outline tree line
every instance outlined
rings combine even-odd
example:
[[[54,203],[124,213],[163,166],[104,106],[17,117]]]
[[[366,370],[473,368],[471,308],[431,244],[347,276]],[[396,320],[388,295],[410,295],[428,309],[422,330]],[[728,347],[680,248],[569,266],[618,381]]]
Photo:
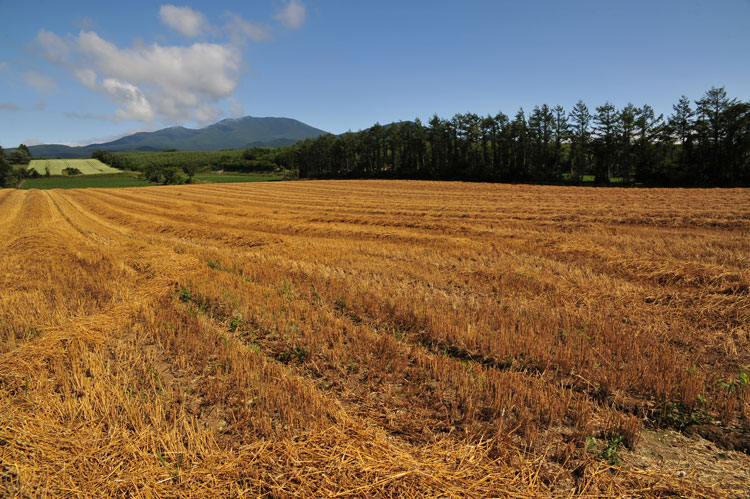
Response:
[[[750,185],[750,103],[728,97],[725,88],[712,88],[694,102],[683,95],[669,116],[657,115],[651,106],[629,104],[620,109],[608,102],[592,110],[581,100],[568,112],[561,106],[538,105],[528,114],[521,108],[512,118],[499,111],[496,115],[458,114],[449,120],[434,116],[425,125],[418,120],[375,126],[362,131],[307,139],[285,149],[279,160],[288,168],[298,169],[300,178],[398,178],[557,183],[590,181],[601,184],[713,186]]]
[[[266,172],[280,169],[281,165],[279,159],[281,151],[274,148],[251,147],[243,150],[197,151],[178,151],[171,149],[160,152],[129,152],[113,153],[99,149],[92,154],[93,158],[115,168],[140,172],[142,178],[154,183],[167,184],[191,183],[195,174],[205,170],[249,173],[250,172]]]
[[[591,110],[580,100],[568,111],[561,106],[537,105],[528,115],[522,107],[512,118],[503,113],[481,116],[474,113],[458,114],[448,120],[435,115],[425,125],[418,119],[337,135],[327,134],[286,147],[204,152],[171,150],[158,153],[115,153],[96,151],[92,156],[118,169],[139,171],[149,181],[161,183],[188,183],[197,171],[205,169],[244,172],[283,170],[295,172],[302,178],[400,178],[511,182],[564,183],[594,182],[598,184],[684,186],[725,186],[750,185],[750,103],[729,97],[724,88],[713,87],[695,102],[682,95],[669,116],[657,115],[651,106],[629,104],[620,109],[607,102]],[[28,164],[32,153],[22,144],[7,157],[0,147],[0,185],[10,187],[32,172],[11,166]]]

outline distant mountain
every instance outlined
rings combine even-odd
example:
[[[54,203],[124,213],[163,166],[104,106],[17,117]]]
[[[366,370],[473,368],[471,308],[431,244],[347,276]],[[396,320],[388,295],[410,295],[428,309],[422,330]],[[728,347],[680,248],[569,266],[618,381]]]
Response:
[[[226,119],[200,129],[190,129],[178,126],[151,132],[140,132],[109,142],[77,147],[56,144],[29,146],[32,156],[39,158],[65,158],[88,157],[96,150],[101,149],[114,152],[161,151],[166,149],[208,151],[227,149],[241,149],[249,147],[276,147],[290,145],[307,138],[315,138],[327,132],[310,126],[294,119],[269,117],[262,118],[246,116],[238,119]]]

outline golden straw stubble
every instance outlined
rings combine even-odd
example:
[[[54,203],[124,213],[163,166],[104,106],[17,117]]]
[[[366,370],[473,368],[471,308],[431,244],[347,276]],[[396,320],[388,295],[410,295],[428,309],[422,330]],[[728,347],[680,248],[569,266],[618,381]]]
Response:
[[[94,190],[0,191],[0,492],[6,495],[278,496],[459,497],[582,495],[634,495],[651,498],[669,493],[705,497],[742,490],[748,479],[748,442],[750,350],[749,190],[614,189],[395,181],[302,181]],[[670,441],[686,476],[649,458]],[[720,461],[692,448],[686,435],[701,435]]]

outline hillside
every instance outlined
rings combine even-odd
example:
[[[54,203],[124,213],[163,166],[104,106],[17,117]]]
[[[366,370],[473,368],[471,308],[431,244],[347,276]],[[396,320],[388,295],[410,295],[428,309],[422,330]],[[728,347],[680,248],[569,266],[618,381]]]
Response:
[[[327,132],[290,118],[266,117],[262,118],[248,116],[238,119],[226,119],[200,129],[191,129],[179,126],[167,128],[152,132],[139,132],[110,142],[74,147],[58,144],[46,144],[29,147],[34,157],[49,158],[61,157],[65,158],[90,157],[92,152],[98,149],[103,149],[111,152],[160,151],[166,149],[211,151],[226,149],[240,149],[248,147],[275,147],[289,145],[303,139],[317,137]]]

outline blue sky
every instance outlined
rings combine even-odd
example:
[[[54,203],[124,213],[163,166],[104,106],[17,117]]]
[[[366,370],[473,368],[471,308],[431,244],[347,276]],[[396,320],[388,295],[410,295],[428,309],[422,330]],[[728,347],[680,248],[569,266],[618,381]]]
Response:
[[[730,96],[750,100],[750,0],[554,1],[437,1],[267,0],[216,2],[110,2],[0,1],[0,145],[51,143],[80,144],[108,140],[139,130],[151,130],[177,124],[196,128],[226,117],[251,116],[287,116],[334,133],[365,128],[373,124],[418,118],[426,121],[435,113],[445,118],[459,112],[514,114],[522,105],[527,111],[537,104],[563,105],[568,110],[580,98],[592,108],[609,100],[618,106],[647,103],[666,116],[682,93],[695,100],[712,86],[725,86]]]

